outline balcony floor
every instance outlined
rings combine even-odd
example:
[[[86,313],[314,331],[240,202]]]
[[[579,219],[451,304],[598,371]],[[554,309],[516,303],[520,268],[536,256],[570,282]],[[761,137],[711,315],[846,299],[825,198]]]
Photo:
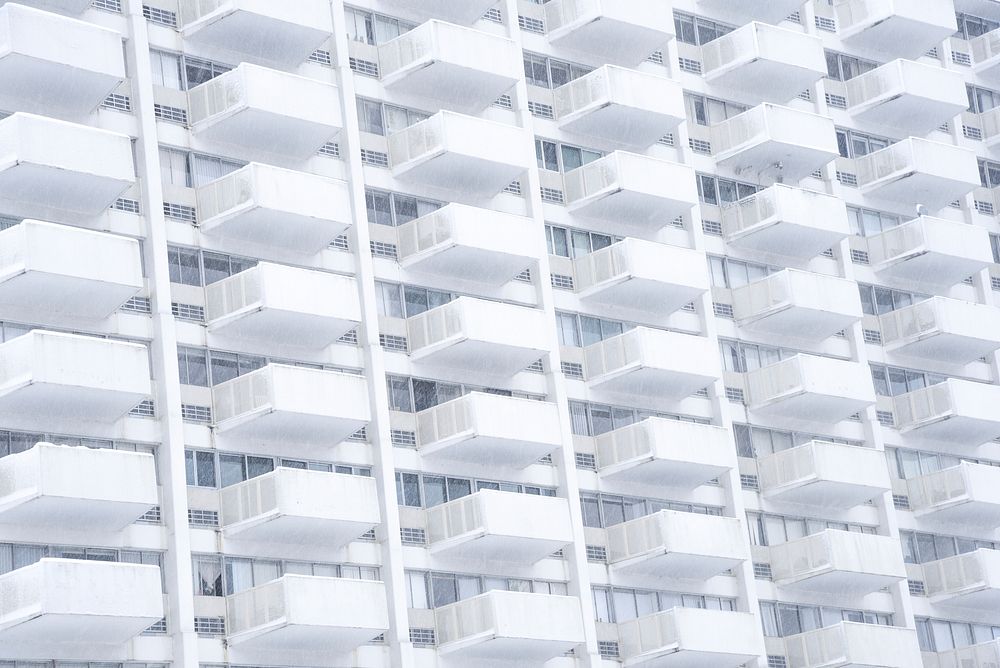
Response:
[[[27,111],[44,114],[64,114],[84,115],[94,111],[122,80],[113,75],[75,67],[70,63],[59,63],[17,53],[10,53],[0,58],[0,107],[10,110]]]
[[[495,196],[523,173],[524,168],[515,165],[462,154],[442,151],[424,158],[418,158],[393,167],[393,176],[401,180],[415,183],[448,192],[459,193],[468,198],[477,199]]]
[[[6,317],[17,319],[14,314],[24,314],[27,322],[63,317],[93,320],[104,320],[139,291],[141,285],[126,285],[62,274],[56,274],[29,270],[24,273],[6,277],[0,275],[0,304]]]
[[[1000,417],[996,420],[992,420],[956,415],[944,417],[932,422],[925,423],[921,426],[901,428],[900,432],[910,437],[935,441],[947,441],[970,445],[981,444],[1000,436]]]
[[[731,467],[657,457],[650,455],[636,460],[624,462],[612,467],[602,467],[599,471],[600,478],[630,483],[675,487],[681,489],[693,489],[725,473]]]
[[[94,174],[72,171],[42,164],[21,162],[11,158],[11,162],[0,163],[0,204],[9,215],[59,219],[67,211],[87,215],[102,214],[132,182]]]
[[[484,561],[494,561],[523,564],[534,564],[569,544],[564,540],[547,540],[506,535],[489,535],[481,528],[471,532],[431,544],[429,552],[441,559],[453,559],[480,563]]]
[[[254,152],[258,151],[304,159],[311,157],[326,143],[333,140],[340,131],[335,126],[277,114],[258,109],[242,108],[212,116],[194,125],[191,130],[196,138]]]
[[[74,497],[60,497],[37,494],[33,488],[28,495],[16,495],[0,498],[0,525],[43,526],[80,530],[112,532],[122,530],[152,508],[156,504]]]
[[[542,457],[559,448],[559,444],[543,443],[535,441],[504,438],[478,434],[470,430],[446,439],[418,446],[418,450],[422,456],[460,462],[477,464],[490,467],[522,469],[535,463]]]
[[[783,221],[776,221],[767,225],[750,229],[745,232],[729,236],[727,242],[732,245],[754,251],[771,253],[788,257],[811,258],[834,246],[844,239],[846,234]]]
[[[278,248],[287,251],[312,254],[322,251],[350,226],[348,222],[317,218],[285,211],[250,205],[234,209],[200,223],[200,229],[207,236],[222,240],[228,243],[246,244],[245,248],[251,254],[266,253],[268,248]]]
[[[545,351],[498,343],[463,339],[450,339],[411,352],[411,358],[415,364],[438,365],[444,367],[479,371],[486,374],[510,376],[525,369],[543,356]]]
[[[903,578],[888,575],[846,571],[833,570],[806,577],[795,576],[782,580],[775,578],[775,584],[779,587],[787,587],[805,591],[832,594],[840,593],[858,596],[876,592],[882,588],[897,582]]]
[[[716,377],[697,373],[690,373],[657,368],[644,367],[638,362],[623,368],[612,370],[608,373],[589,379],[588,384],[595,390],[625,395],[640,395],[655,396],[667,399],[677,400],[685,398],[712,383]]]
[[[664,547],[656,551],[611,564],[611,570],[631,575],[641,575],[681,579],[706,580],[740,564],[744,559],[702,554],[692,554],[676,552],[668,552]]]
[[[464,66],[457,63],[437,61],[418,63],[414,68],[401,70],[395,73],[389,73],[383,79],[383,85],[389,90],[403,94],[435,99],[448,103],[450,108],[465,113],[476,113],[486,108],[516,84],[516,80],[500,74]]]
[[[908,339],[885,345],[887,352],[903,355],[939,361],[955,364],[967,364],[992,353],[1000,348],[1000,340],[994,339],[980,338],[948,333],[930,333],[921,338]]]
[[[838,481],[813,479],[762,490],[763,498],[782,502],[814,506],[846,509],[855,507],[888,491],[889,489],[856,484],[846,481]]]

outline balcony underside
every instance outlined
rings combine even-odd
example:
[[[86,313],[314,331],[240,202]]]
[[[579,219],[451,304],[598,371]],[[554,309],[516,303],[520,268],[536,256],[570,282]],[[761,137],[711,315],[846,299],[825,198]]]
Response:
[[[200,223],[200,229],[207,236],[217,238],[229,244],[238,243],[247,244],[246,249],[252,254],[275,248],[294,252],[315,253],[323,250],[348,228],[349,224],[337,220],[325,219],[264,207],[251,205],[233,209]]]
[[[602,478],[625,482],[692,489],[725,473],[730,467],[660,457],[652,455],[606,467],[602,467],[599,472]]]
[[[482,667],[498,665],[520,666],[539,665],[563,654],[573,648],[576,643],[554,640],[494,637],[493,635],[479,635],[438,646],[438,652],[447,664],[459,666]]]
[[[424,158],[418,158],[393,167],[393,175],[401,180],[443,190],[462,193],[467,197],[478,198],[494,196],[520,176],[524,169],[516,165],[458,153],[442,151]]]
[[[962,112],[962,107],[956,108],[955,104],[944,100],[929,98],[899,92],[895,97],[866,104],[860,104],[849,109],[851,116],[857,120],[879,126],[901,130],[907,135],[921,136],[933,130]]]
[[[782,171],[788,180],[793,182],[803,178],[832,160],[836,157],[825,150],[763,138],[743,146],[717,154],[716,159],[718,165],[733,169],[741,169],[766,170],[780,162],[782,166]]]
[[[960,198],[972,190],[972,185],[966,181],[949,179],[940,176],[910,171],[862,187],[862,194],[876,198],[885,199],[909,205],[915,202],[923,204],[930,210],[935,211]]]
[[[138,292],[138,287],[68,275],[30,270],[8,278],[0,277],[0,305],[6,316],[17,319],[16,314],[23,314],[25,321],[37,320],[44,314],[45,318],[62,316],[95,320],[106,318]]]
[[[370,522],[355,521],[290,515],[281,511],[275,510],[268,513],[249,518],[244,521],[227,525],[223,529],[223,533],[226,538],[236,541],[290,545],[316,544],[339,547],[345,545],[363,534],[373,526]]]
[[[592,286],[578,293],[580,299],[625,308],[650,311],[660,314],[671,313],[694,300],[705,291],[701,288],[623,274]]]
[[[442,559],[453,559],[481,563],[485,561],[495,561],[526,564],[534,563],[565,547],[566,540],[547,540],[506,535],[491,535],[481,528],[473,531],[430,544],[430,553]]]
[[[470,430],[446,439],[419,446],[418,450],[423,457],[429,457],[493,467],[522,469],[537,462],[540,458],[558,448],[557,444],[545,443],[524,439],[516,439],[479,434]]]
[[[740,322],[740,326],[746,330],[809,339],[821,339],[826,338],[850,326],[860,318],[853,315],[820,308],[810,308],[793,304],[789,304],[756,317],[752,317]]]
[[[37,526],[63,527],[78,530],[105,531],[117,531],[130,524],[153,507],[147,503],[134,503],[125,501],[75,497],[63,497],[39,494],[30,488],[25,494],[0,498],[0,525]]]
[[[984,268],[983,262],[974,258],[966,258],[938,253],[932,250],[922,251],[895,259],[875,268],[878,273],[894,279],[916,282],[953,285],[958,283]]]
[[[937,605],[946,606],[950,608],[960,608],[985,612],[993,612],[1000,609],[1000,588],[986,587],[968,591],[963,593],[947,594],[931,597],[931,602]]]
[[[220,445],[225,450],[225,443],[232,443],[231,447],[245,448],[255,452],[272,452],[275,446],[284,446],[286,454],[294,456],[294,452],[305,450],[328,450],[364,426],[367,421],[351,418],[299,413],[286,410],[277,410],[267,406],[255,411],[224,420],[216,425],[216,431],[223,440]]]
[[[889,491],[884,488],[856,484],[846,481],[821,480],[813,478],[773,487],[762,491],[762,497],[788,503],[803,504],[818,507],[843,508],[852,508]]]
[[[511,375],[523,370],[542,357],[545,351],[491,342],[473,340],[458,337],[415,350],[410,354],[415,363],[440,366],[449,368],[476,369],[489,374]]]
[[[799,392],[765,402],[753,402],[748,409],[760,415],[776,416],[820,422],[832,423],[840,421],[870,405],[869,401],[843,397],[819,394],[811,392]]]
[[[971,500],[961,500],[953,502],[946,502],[933,507],[915,510],[915,516],[936,523],[938,527],[972,527],[995,528],[1000,527],[1000,504]]]
[[[897,354],[961,364],[972,362],[993,352],[1000,348],[1000,341],[984,338],[976,338],[959,334],[940,332],[932,332],[921,337],[915,337],[906,339],[886,345],[887,350]]]
[[[305,25],[297,24],[262,15],[251,11],[235,10],[216,17],[211,16],[185,28],[183,32],[186,39],[214,48],[237,53],[254,54],[264,60],[289,66],[300,64],[330,36],[328,32]]]
[[[904,425],[899,429],[902,433],[922,439],[941,441],[951,441],[968,445],[979,445],[1000,436],[1000,414],[996,420],[959,415],[941,416],[935,420],[921,423],[916,426],[910,425]]]
[[[0,414],[31,417],[41,424],[50,418],[57,418],[61,421],[79,420],[85,422],[97,422],[110,423],[119,419],[146,397],[140,394],[104,388],[83,387],[45,382],[27,382],[19,385],[0,388]]]
[[[559,125],[562,130],[570,133],[599,138],[634,148],[645,148],[650,146],[676,127],[678,123],[674,116],[609,102],[595,109],[568,116],[565,120],[560,120]]]
[[[681,579],[704,580],[719,574],[742,563],[742,559],[706,554],[693,554],[667,551],[665,547],[660,550],[617,562],[612,563],[611,570],[625,574]]]
[[[597,390],[621,394],[657,396],[670,399],[679,399],[684,398],[705,387],[715,379],[702,374],[648,367],[644,367],[639,363],[634,363],[623,368],[611,370],[607,373],[589,380],[590,386]]]
[[[738,668],[746,664],[755,655],[743,654],[737,654],[720,651],[687,650],[680,647],[676,643],[633,658],[626,659],[622,664],[628,668]]]
[[[328,124],[318,123],[251,108],[243,108],[210,117],[194,126],[192,130],[197,138],[253,151],[262,151],[270,154],[287,155],[303,158],[311,157],[326,143],[334,139],[338,133],[338,128]]]
[[[832,570],[826,572],[818,573],[810,577],[794,576],[782,580],[776,579],[775,584],[780,587],[787,587],[812,592],[831,594],[840,593],[854,595],[861,595],[875,592],[900,580],[900,578],[888,575],[847,571]]]
[[[405,269],[437,276],[474,280],[492,285],[501,285],[510,281],[515,276],[532,264],[533,258],[481,248],[471,247],[450,242],[400,260],[400,265]]]
[[[113,75],[75,67],[71,64],[54,62],[19,53],[10,53],[0,58],[0,104],[5,109],[30,111],[40,113],[86,114],[96,109],[122,80]]]
[[[767,99],[777,102],[786,102],[795,98],[822,77],[820,72],[789,63],[763,59],[758,55],[753,61],[722,67],[717,74],[709,72],[707,79],[712,86],[718,86],[720,90],[733,89],[759,96],[763,94]]]
[[[319,348],[329,345],[359,324],[349,319],[284,310],[258,305],[252,310],[247,310],[219,318],[208,325],[208,333],[236,341],[251,340],[257,342],[275,344],[291,344],[304,347]]]
[[[568,210],[573,214],[586,218],[592,218],[613,222],[616,227],[621,223],[637,228],[662,227],[678,217],[689,213],[694,204],[690,201],[678,200],[654,194],[624,190],[612,190],[612,191],[585,198],[568,206]]]
[[[396,74],[391,73],[383,79],[384,86],[389,90],[403,94],[438,99],[450,103],[451,107],[468,113],[478,112],[490,104],[515,85],[516,81],[501,74],[464,66],[457,63],[438,61],[431,61],[417,64]]]
[[[237,635],[231,635],[226,638],[234,657],[245,657],[241,660],[253,660],[278,661],[280,656],[305,652],[317,655],[346,655],[354,649],[370,640],[381,633],[382,629],[357,628],[296,624],[290,624],[279,619],[269,624],[248,630]]]
[[[760,252],[772,253],[784,256],[810,258],[838,244],[844,237],[843,233],[813,227],[806,225],[779,220],[732,235],[728,239],[728,244]]]
[[[96,215],[106,210],[132,182],[40,164],[20,162],[14,157],[8,162],[0,163],[0,204],[9,215],[46,218],[50,217],[58,219],[64,211],[88,215]]]

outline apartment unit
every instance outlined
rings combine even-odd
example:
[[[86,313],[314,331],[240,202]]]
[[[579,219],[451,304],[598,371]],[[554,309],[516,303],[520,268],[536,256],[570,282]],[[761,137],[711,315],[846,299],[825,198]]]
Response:
[[[525,668],[997,668],[1000,650],[1000,1],[975,0],[0,0],[0,668]]]

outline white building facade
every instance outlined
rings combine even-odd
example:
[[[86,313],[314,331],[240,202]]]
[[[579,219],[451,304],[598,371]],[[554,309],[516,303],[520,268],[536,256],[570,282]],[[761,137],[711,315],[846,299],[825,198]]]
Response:
[[[548,668],[997,668],[1000,660],[1000,8],[998,0],[218,0],[0,0],[0,668],[274,668],[544,666]]]

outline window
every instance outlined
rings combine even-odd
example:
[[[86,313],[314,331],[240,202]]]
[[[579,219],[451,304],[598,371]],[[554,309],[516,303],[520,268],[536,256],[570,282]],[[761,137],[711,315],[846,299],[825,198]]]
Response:
[[[540,170],[567,172],[604,156],[603,152],[582,148],[541,139],[535,139],[536,158]]]
[[[611,495],[589,492],[581,492],[581,506],[584,518],[584,525],[597,528],[603,528],[649,515],[662,510],[672,510],[707,515],[722,516],[722,509],[718,507],[680,502]]]
[[[861,236],[873,236],[895,227],[906,221],[899,215],[851,206],[847,206],[849,224],[854,234]]]
[[[678,607],[733,611],[737,608],[734,599],[716,596],[660,591],[653,591],[616,587],[615,588],[596,586],[592,588],[595,605],[596,621],[602,622],[619,623]]]
[[[380,580],[380,575],[378,567],[356,565],[237,557],[214,555],[194,555],[192,559],[194,575],[194,592],[196,596],[228,596],[270,582],[286,574],[293,574],[368,580]]]
[[[765,456],[807,443],[814,440],[860,446],[862,443],[834,437],[798,432],[794,432],[758,427],[744,424],[734,423],[733,428],[738,456],[751,458]]]
[[[969,40],[1000,28],[1000,23],[989,19],[966,14],[958,13],[957,16],[958,29],[956,36],[963,39]]]
[[[212,79],[221,74],[232,70],[230,66],[206,60],[159,50],[151,49],[150,53],[153,84],[177,90],[187,90]]]
[[[877,534],[877,527],[856,523],[852,523],[761,513],[747,510],[747,521],[751,544],[764,546],[775,545],[794,540],[818,533],[827,529],[833,529],[873,535]]]
[[[366,189],[366,204],[368,223],[390,226],[399,226],[426,215],[442,207],[443,203],[436,201],[395,193]]]
[[[783,637],[793,635],[847,621],[890,626],[892,622],[892,615],[888,613],[806,605],[761,601],[760,606],[763,630],[765,637]]]
[[[555,489],[517,483],[465,478],[401,472],[397,471],[395,476],[397,501],[400,505],[428,508],[461,498],[484,489],[491,489],[500,491],[553,497],[557,495]]]
[[[928,298],[929,296],[867,284],[858,283],[863,310],[866,315],[880,315],[915,304]]]
[[[744,373],[787,359],[799,353],[800,351],[762,344],[752,344],[734,340],[720,338],[720,346],[723,364],[726,371]]]
[[[974,551],[978,549],[1000,549],[1000,543],[993,541],[901,530],[900,537],[905,562],[912,564],[922,564]]]
[[[837,129],[836,134],[839,152],[842,158],[859,158],[887,147],[895,142],[887,138],[870,135],[847,129]]]
[[[674,12],[675,32],[679,42],[696,45],[703,45],[734,30],[732,26],[685,14]]]
[[[245,162],[189,152],[184,150],[160,147],[159,151],[162,181],[164,186],[189,187],[200,187],[245,166]]]
[[[557,88],[592,71],[591,67],[569,63],[525,52],[523,57],[525,78],[528,84],[548,88]]]
[[[1000,466],[1000,461],[950,455],[942,453],[918,451],[913,450],[887,447],[885,451],[890,473],[893,477],[903,480],[931,473],[956,466],[961,462],[967,462],[990,466]]]
[[[750,107],[740,104],[721,100],[691,93],[685,93],[684,97],[688,120],[702,126],[714,125],[746,111]]]
[[[877,68],[879,64],[875,62],[862,59],[856,57],[830,51],[826,51],[826,61],[829,78],[838,81],[846,81]]]
[[[968,112],[973,113],[980,114],[1000,106],[1000,92],[995,91],[968,84],[966,86],[968,95],[969,105]]]
[[[766,265],[738,260],[726,257],[708,256],[710,276],[714,287],[727,288],[736,288],[765,277],[779,270],[778,268],[772,267]]]
[[[191,385],[205,387],[209,387],[208,376],[207,351],[201,349],[178,346],[178,366],[181,385]]]
[[[472,392],[482,392],[535,400],[544,400],[545,396],[488,387],[412,378],[401,376],[388,376],[390,410],[409,412],[419,412]]]
[[[406,570],[405,574],[407,585],[407,606],[413,608],[426,609],[439,607],[472,597],[491,590],[495,590],[542,593],[560,595],[568,595],[567,583],[550,581],[438,572],[414,571]]]
[[[991,161],[989,160],[979,159],[978,163],[982,187],[992,188],[1000,185],[1000,162]]]
[[[371,45],[378,45],[383,44],[415,28],[416,24],[356,8],[345,7],[345,17],[347,25],[347,31],[349,39]]]
[[[357,108],[360,130],[369,133],[384,136],[394,133],[429,117],[429,114],[373,100],[357,98]]]
[[[755,185],[698,173],[697,182],[700,200],[705,204],[718,205],[725,205],[751,196],[759,190]]]
[[[923,618],[917,617],[915,621],[920,649],[925,652],[941,652],[970,645],[988,642],[1000,638],[1000,626],[992,625]]]
[[[585,347],[621,334],[635,328],[634,324],[582,315],[562,312],[557,312],[556,315],[560,338],[560,345],[576,347]]]
[[[577,258],[601,249],[622,240],[622,237],[552,226],[547,224],[545,228],[549,254],[564,257]]]
[[[370,468],[324,462],[271,457],[265,456],[192,450],[188,449],[185,453],[186,477],[187,485],[212,488],[225,487],[245,481],[272,471],[278,466],[297,469],[337,473],[370,477],[372,473]]]
[[[209,285],[218,281],[256,266],[257,259],[241,257],[206,251],[168,246],[168,264],[170,279],[172,283],[197,286]]]
[[[639,422],[647,418],[652,417],[704,424],[710,424],[709,419],[624,407],[612,406],[575,401],[570,401],[569,406],[571,421],[571,426],[574,434],[585,436],[595,436]]]
[[[949,378],[944,375],[896,367],[870,364],[876,393],[881,396],[897,396],[943,382]]]
[[[436,290],[406,285],[403,289],[405,312],[407,318],[418,315],[426,311],[448,303],[457,297],[455,294]]]

